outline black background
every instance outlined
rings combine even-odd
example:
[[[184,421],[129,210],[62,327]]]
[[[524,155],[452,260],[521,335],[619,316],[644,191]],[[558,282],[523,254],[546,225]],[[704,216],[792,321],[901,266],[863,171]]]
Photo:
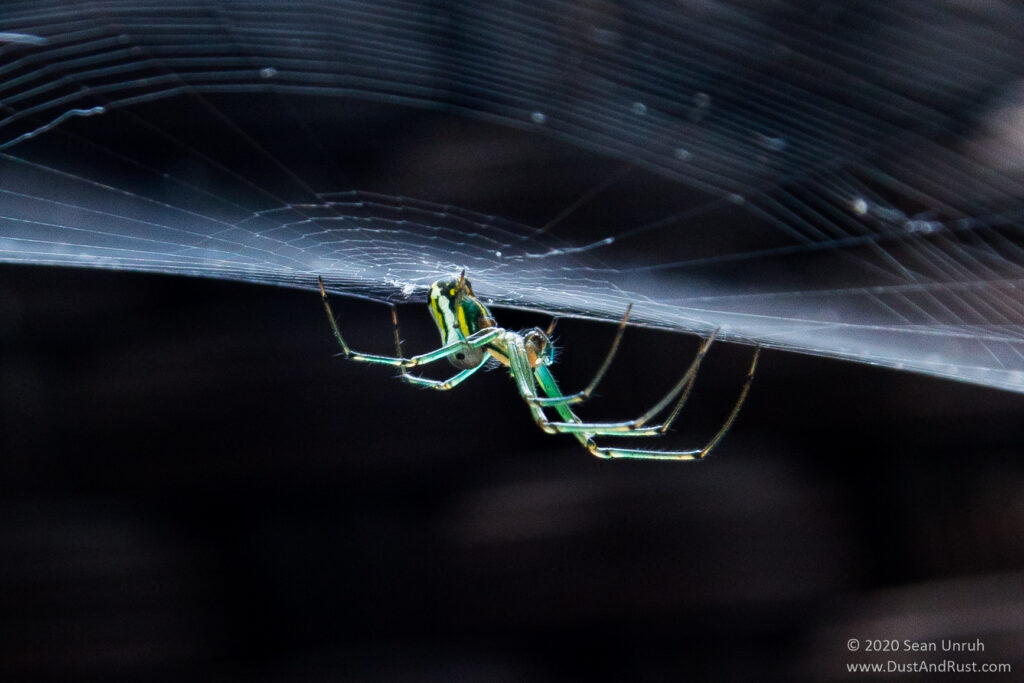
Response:
[[[487,372],[447,395],[405,386],[388,371],[340,360],[314,292],[149,275],[5,266],[2,283],[2,524],[3,661],[18,678],[142,676],[172,680],[201,674],[227,680],[517,680],[714,678],[721,679],[843,679],[847,638],[983,639],[987,661],[1020,661],[1020,574],[1024,561],[1021,396],[860,365],[769,351],[734,431],[710,459],[701,463],[604,462],[591,458],[569,437],[545,436],[534,426],[504,371]],[[671,384],[696,349],[696,338],[632,328],[590,414],[607,417],[637,413]],[[689,448],[708,438],[738,392],[750,348],[715,345],[690,406],[668,443]],[[566,319],[559,323],[559,376],[566,387],[583,385],[613,335],[612,325]],[[353,346],[384,351],[390,347],[387,307],[340,297],[334,304]],[[398,308],[409,351],[432,349],[436,334],[422,305]],[[500,321],[512,327],[547,323],[539,316],[500,310]]]

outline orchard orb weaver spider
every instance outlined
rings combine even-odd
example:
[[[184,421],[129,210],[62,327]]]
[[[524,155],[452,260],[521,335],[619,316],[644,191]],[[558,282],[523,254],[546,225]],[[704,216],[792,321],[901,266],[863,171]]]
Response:
[[[372,355],[353,351],[344,340],[329,303],[322,279],[318,278],[320,294],[333,333],[346,359],[400,368],[400,378],[409,383],[439,390],[451,390],[481,368],[491,357],[507,367],[535,421],[545,433],[571,433],[590,453],[598,457],[658,460],[700,460],[711,452],[730,429],[746,399],[756,368],[761,347],[756,347],[746,379],[738,399],[723,425],[703,448],[679,451],[647,450],[601,447],[593,439],[602,436],[639,437],[662,435],[677,417],[692,390],[701,363],[718,331],[702,341],[696,356],[680,380],[658,403],[636,419],[618,422],[583,422],[570,407],[588,399],[609,367],[621,341],[632,306],[627,308],[608,353],[592,380],[583,390],[572,394],[562,394],[549,368],[554,359],[554,348],[549,339],[554,323],[546,332],[538,328],[517,332],[499,327],[485,305],[476,298],[464,269],[458,278],[437,281],[430,288],[429,307],[441,336],[442,346],[436,350],[408,358],[402,356],[396,311],[391,307],[397,356]],[[435,380],[408,373],[409,369],[445,358],[461,370],[447,380]],[[656,425],[647,425],[674,402],[667,419]],[[562,421],[550,421],[544,409],[553,409]],[[538,395],[538,386],[544,395]]]

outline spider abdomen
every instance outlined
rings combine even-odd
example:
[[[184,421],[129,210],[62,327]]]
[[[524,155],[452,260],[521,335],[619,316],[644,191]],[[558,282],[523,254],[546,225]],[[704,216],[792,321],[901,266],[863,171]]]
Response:
[[[467,346],[448,357],[451,364],[457,368],[462,369],[467,369],[474,368],[482,363],[487,353],[483,348],[472,348]]]

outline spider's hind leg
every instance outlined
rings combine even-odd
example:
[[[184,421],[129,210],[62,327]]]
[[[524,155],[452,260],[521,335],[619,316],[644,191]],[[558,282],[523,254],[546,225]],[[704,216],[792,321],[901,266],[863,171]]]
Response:
[[[351,356],[352,352],[343,338],[337,323],[336,316],[334,315],[328,299],[322,277],[318,276],[318,285],[323,305],[334,336],[342,349],[342,353],[347,357]]]
[[[502,334],[503,330],[497,327],[484,328],[464,339],[459,340],[429,352],[408,358],[402,357],[396,309],[392,306],[392,319],[398,356],[394,357],[362,353],[351,349],[342,336],[328,299],[322,279],[318,276],[318,284],[324,308],[334,336],[342,350],[341,355],[350,360],[399,367],[404,374],[407,368],[419,366],[453,356],[468,347],[472,349],[479,348],[489,343]]]
[[[479,365],[461,371],[446,380],[435,380],[411,374],[407,372],[402,367],[401,379],[408,383],[438,390],[448,390],[452,389],[470,377],[486,364],[488,359],[485,358]]]
[[[449,390],[454,388],[474,374],[478,370],[486,364],[488,359],[486,356],[481,363],[473,367],[462,370],[446,380],[436,380],[415,375],[408,372],[405,364],[400,365],[400,376],[402,380],[408,383],[437,390]],[[392,304],[391,309],[397,358],[404,361],[402,350],[396,310]]]

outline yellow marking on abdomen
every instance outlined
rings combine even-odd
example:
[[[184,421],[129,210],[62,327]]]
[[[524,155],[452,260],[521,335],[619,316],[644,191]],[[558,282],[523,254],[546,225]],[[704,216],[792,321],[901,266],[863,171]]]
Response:
[[[440,309],[437,298],[431,297],[430,301],[431,307],[431,311],[434,316],[442,338],[442,345],[448,343],[447,335],[448,329]]]

